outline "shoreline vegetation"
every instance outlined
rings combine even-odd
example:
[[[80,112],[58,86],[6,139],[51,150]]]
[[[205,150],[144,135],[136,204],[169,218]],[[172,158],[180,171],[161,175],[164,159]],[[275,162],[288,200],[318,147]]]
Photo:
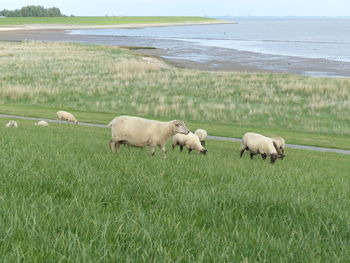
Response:
[[[200,25],[207,24],[212,24],[235,23],[231,21],[227,21],[204,17],[149,17],[127,17],[122,16],[118,17],[10,17],[0,18],[0,31],[11,30],[47,30],[54,29],[58,30],[79,29],[85,29],[130,28],[157,27],[166,26]]]
[[[77,115],[78,120],[88,122],[107,123],[114,117],[122,114],[135,115],[162,120],[179,118],[188,122],[190,127],[199,126],[208,130],[211,135],[231,137],[241,137],[245,131],[258,131],[267,135],[278,135],[286,137],[287,143],[345,149],[350,149],[350,127],[349,123],[350,79],[338,79],[316,78],[283,74],[266,73],[212,72],[175,68],[156,58],[142,56],[130,50],[111,46],[90,45],[73,43],[23,41],[25,42],[0,42],[1,71],[0,82],[0,112],[4,113],[27,116],[52,118],[52,113],[57,109],[68,109]]]

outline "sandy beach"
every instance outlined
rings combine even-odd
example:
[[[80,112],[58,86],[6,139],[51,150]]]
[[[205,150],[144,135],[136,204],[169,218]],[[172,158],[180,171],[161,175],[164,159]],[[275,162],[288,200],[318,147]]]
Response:
[[[86,29],[127,29],[134,28],[157,27],[177,26],[192,25],[199,25],[222,24],[233,24],[236,22],[230,21],[213,20],[215,21],[192,22],[168,23],[154,23],[132,24],[108,25],[77,25],[71,24],[73,25],[63,24],[28,24],[24,25],[4,26],[0,26],[0,31],[6,31],[29,30],[63,30]]]
[[[270,72],[289,73],[305,75],[321,76],[338,77],[350,77],[349,63],[345,63],[323,59],[318,59],[273,55],[213,47],[204,47],[195,43],[187,44],[179,40],[151,39],[136,37],[112,36],[77,35],[69,34],[69,29],[73,29],[73,26],[61,25],[26,25],[25,28],[10,28],[13,30],[4,30],[0,32],[0,41],[7,41],[35,40],[40,41],[54,41],[77,42],[81,43],[111,45],[123,47],[138,46],[152,47],[160,45],[168,48],[156,48],[152,49],[146,48],[132,49],[145,56],[151,56],[160,58],[164,60],[168,63],[177,67],[196,69],[210,71],[219,71],[258,72]],[[127,28],[157,26],[168,26],[164,24],[140,24],[136,25],[130,25],[110,26],[110,28]],[[90,29],[102,28],[106,28],[106,26],[89,26]],[[198,57],[203,57],[206,59],[200,60],[193,59],[193,53]],[[76,26],[80,28],[86,28],[83,26]],[[56,27],[60,29],[52,29]]]

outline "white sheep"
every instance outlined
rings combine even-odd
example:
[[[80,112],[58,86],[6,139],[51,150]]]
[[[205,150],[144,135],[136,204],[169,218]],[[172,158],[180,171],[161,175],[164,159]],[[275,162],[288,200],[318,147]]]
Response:
[[[205,146],[205,141],[207,137],[207,131],[203,129],[197,129],[195,132],[195,133],[198,137],[200,141],[202,146]]]
[[[18,126],[17,122],[13,120],[10,120],[5,126],[8,128],[12,127],[17,128]]]
[[[205,154],[208,152],[207,151],[202,145],[197,135],[191,132],[186,135],[184,134],[177,134],[173,136],[172,148],[174,149],[178,144],[180,146],[180,150],[181,152],[183,150],[183,146],[186,146],[188,149],[188,153],[191,153],[192,150],[195,150],[201,153],[201,154]]]
[[[285,139],[281,137],[271,137],[271,138],[276,144],[278,149],[277,151],[279,154],[279,158],[282,159],[286,156],[284,155],[285,147]]]
[[[34,124],[37,126],[49,126],[48,122],[47,122],[43,120],[40,120],[42,121],[38,121],[38,122]]]
[[[260,153],[264,160],[268,156],[270,156],[271,162],[272,163],[274,163],[278,157],[278,148],[276,144],[271,138],[263,136],[263,135],[255,133],[247,133],[243,135],[242,144],[240,154],[241,158],[245,150],[251,151],[250,152],[250,156],[253,160],[253,156]]]
[[[119,116],[112,120],[107,126],[112,128],[112,138],[109,143],[110,148],[112,152],[118,152],[120,145],[125,144],[138,147],[144,147],[149,146],[151,150],[151,155],[153,156],[155,152],[155,147],[158,146],[162,150],[164,158],[166,158],[166,154],[165,145],[170,137],[178,133],[188,134],[189,130],[188,129],[183,121],[175,120],[167,122],[163,122],[154,120],[150,120],[132,116]]]
[[[68,121],[69,123],[71,122],[77,124],[78,124],[78,122],[76,118],[75,119],[74,115],[68,112],[64,111],[58,111],[56,114],[58,123],[60,123],[61,120]]]

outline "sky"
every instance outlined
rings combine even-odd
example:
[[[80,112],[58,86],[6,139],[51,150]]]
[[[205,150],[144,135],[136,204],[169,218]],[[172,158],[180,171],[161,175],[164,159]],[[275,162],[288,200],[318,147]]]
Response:
[[[30,0],[0,0],[0,10],[5,9],[11,10],[20,8],[27,5],[41,5],[45,7],[56,7],[60,8],[61,12],[66,15],[87,16],[102,16],[106,15],[123,16],[221,16],[229,15],[234,16],[335,16],[349,16],[350,4],[350,0],[97,0]]]

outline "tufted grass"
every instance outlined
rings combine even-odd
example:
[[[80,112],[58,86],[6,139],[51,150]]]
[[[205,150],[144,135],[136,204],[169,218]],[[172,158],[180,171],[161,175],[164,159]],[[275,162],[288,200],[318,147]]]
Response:
[[[0,112],[34,116],[44,113],[38,117],[51,116],[56,109],[68,109],[74,112],[83,113],[78,119],[96,122],[109,121],[111,116],[126,114],[161,119],[182,119],[191,124],[200,124],[213,135],[232,136],[240,136],[246,131],[261,131],[267,134],[287,136],[287,142],[330,147],[350,149],[350,80],[307,77],[284,74],[259,73],[255,74],[241,73],[219,73],[173,68],[157,62],[146,60],[130,51],[113,47],[64,43],[52,43],[30,42],[14,43],[0,42]]]
[[[44,262],[48,259],[53,262],[255,262],[346,262],[350,256],[349,208],[350,202],[348,197],[350,164],[346,155],[288,149],[285,160],[272,165],[258,158],[250,162],[248,154],[239,160],[239,143],[208,141],[209,155],[189,154],[169,150],[168,159],[163,161],[159,150],[153,159],[145,149],[122,147],[120,155],[114,155],[109,152],[107,143],[110,137],[110,129],[51,124],[47,127],[35,127],[32,121],[19,121],[18,129],[7,129],[3,126],[8,120],[0,119],[0,223],[0,251],[2,262]]]

